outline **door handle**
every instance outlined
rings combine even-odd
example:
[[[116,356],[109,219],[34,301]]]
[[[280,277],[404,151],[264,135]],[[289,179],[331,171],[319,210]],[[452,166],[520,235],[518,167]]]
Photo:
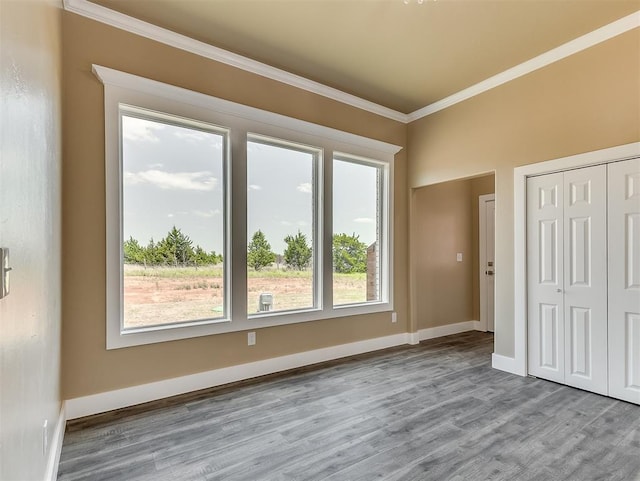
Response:
[[[556,290],[557,293],[562,293],[563,292],[562,289],[558,288]]]
[[[485,271],[485,274],[490,276],[494,275],[494,272],[492,271]]]

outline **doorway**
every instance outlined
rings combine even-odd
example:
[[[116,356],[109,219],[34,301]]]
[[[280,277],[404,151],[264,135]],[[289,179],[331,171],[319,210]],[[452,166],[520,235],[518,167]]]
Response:
[[[494,332],[495,319],[494,314],[495,268],[495,194],[485,194],[479,196],[478,202],[479,210],[479,266],[478,270],[479,274],[480,322],[480,329],[485,331]]]
[[[479,240],[480,235],[479,200],[481,196],[495,193],[495,175],[491,173],[470,178],[459,179],[417,188],[412,192],[411,221],[411,248],[412,318],[416,321],[417,341],[470,330],[487,331],[480,324]]]

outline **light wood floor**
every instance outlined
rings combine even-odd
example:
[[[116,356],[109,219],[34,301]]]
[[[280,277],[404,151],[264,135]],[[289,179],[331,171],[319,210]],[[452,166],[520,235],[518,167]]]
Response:
[[[511,375],[489,367],[494,338],[489,334],[474,332],[424,342],[419,346],[394,349],[266,379],[161,402],[70,423],[64,442],[58,480],[85,480],[159,481],[164,480],[351,480],[536,480],[541,481],[640,480],[640,407],[541,380]]]

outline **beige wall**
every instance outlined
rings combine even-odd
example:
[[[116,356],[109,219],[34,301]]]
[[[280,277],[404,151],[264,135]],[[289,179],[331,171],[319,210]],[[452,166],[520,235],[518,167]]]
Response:
[[[47,419],[49,427],[48,443],[51,447],[52,436],[61,409],[60,382],[60,332],[61,326],[60,259],[60,189],[61,151],[60,127],[61,91],[61,61],[60,2],[42,1],[19,2],[2,0],[0,6],[0,245],[11,249],[11,293],[0,301],[0,480],[44,480],[46,456],[43,452],[43,423]]]
[[[513,229],[513,167],[638,141],[640,135],[640,32],[635,29],[563,60],[408,125],[408,138],[410,187],[418,187],[496,170],[496,353],[506,356],[514,356]]]
[[[65,151],[63,208],[65,215],[63,226],[64,251],[63,278],[63,394],[67,399],[258,360],[371,338],[405,332],[407,328],[407,186],[405,150],[396,155],[395,172],[395,209],[394,293],[398,324],[391,324],[389,313],[319,321],[257,330],[257,346],[247,347],[245,334],[241,332],[107,351],[105,347],[105,205],[104,182],[104,117],[102,84],[91,74],[91,63],[98,64],[252,106],[403,146],[406,141],[406,126],[316,95],[175,49],[66,12],[63,19],[64,75],[64,145]]]
[[[479,319],[478,244],[479,235],[478,222],[478,195],[493,192],[494,175],[440,183],[417,189],[412,192],[412,266],[414,270],[415,312],[418,329],[422,329]],[[456,260],[456,253],[463,253],[462,263]]]

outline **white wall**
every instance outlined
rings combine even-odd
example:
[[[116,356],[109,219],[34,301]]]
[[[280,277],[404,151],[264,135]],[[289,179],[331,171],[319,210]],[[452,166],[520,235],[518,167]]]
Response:
[[[61,69],[60,2],[0,0],[0,247],[9,247],[11,251],[11,294],[0,301],[0,479],[4,481],[23,481],[44,479],[48,454],[43,451],[43,422],[48,419],[49,430],[47,444],[52,445],[54,429],[60,413],[60,332],[61,328],[60,261],[61,204],[60,197],[61,145],[60,137]]]

